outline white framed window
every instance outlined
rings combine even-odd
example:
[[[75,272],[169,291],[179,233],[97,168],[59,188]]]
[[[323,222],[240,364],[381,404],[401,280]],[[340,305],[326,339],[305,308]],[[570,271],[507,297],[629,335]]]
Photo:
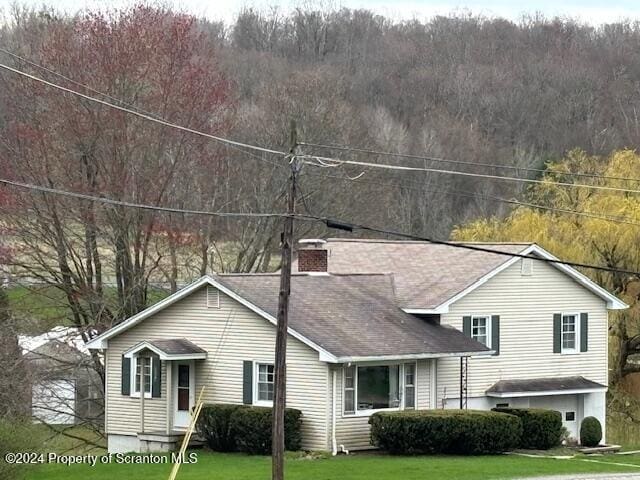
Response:
[[[491,316],[471,316],[471,338],[483,344],[489,348],[491,348]]]
[[[270,406],[273,404],[274,393],[275,369],[273,364],[267,363],[255,363],[255,374],[254,376],[255,380],[254,391],[255,393],[254,404]]]
[[[344,368],[344,414],[355,414],[355,390],[356,366],[348,366]]]
[[[415,409],[416,403],[416,363],[405,363],[403,367],[404,375],[404,409]]]
[[[131,363],[132,372],[131,379],[132,383],[131,390],[131,396],[139,397],[140,395],[142,381],[144,380],[144,392],[145,398],[152,398],[153,364],[151,356],[145,355],[140,356],[133,356]]]
[[[376,411],[388,409],[396,410],[404,408],[411,409],[416,407],[416,389],[417,367],[415,363],[399,364],[376,364],[354,365],[345,366],[343,372],[344,376],[343,395],[343,415],[369,415]]]
[[[562,314],[561,329],[561,353],[566,354],[578,353],[579,329],[580,325],[579,318],[580,318],[578,313],[570,313],[566,314]]]

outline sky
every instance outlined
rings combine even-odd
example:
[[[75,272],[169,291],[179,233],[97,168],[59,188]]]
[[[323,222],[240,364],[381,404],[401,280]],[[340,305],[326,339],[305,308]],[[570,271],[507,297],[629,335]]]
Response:
[[[455,0],[451,1],[441,0],[430,1],[422,0],[235,0],[164,0],[164,2],[199,16],[231,22],[240,9],[247,6],[262,9],[276,5],[281,11],[286,11],[299,5],[309,4],[313,5],[324,4],[335,7],[366,8],[399,20],[416,18],[422,20],[438,15],[466,11],[491,17],[497,16],[517,20],[522,14],[541,12],[547,17],[560,16],[568,16],[595,25],[627,19],[640,20],[640,0],[572,0],[568,1],[556,0]],[[56,6],[60,10],[72,13],[84,8],[107,7],[120,7],[136,3],[140,0],[18,0],[19,3],[35,6],[44,4]],[[0,10],[7,11],[15,0],[0,0]]]

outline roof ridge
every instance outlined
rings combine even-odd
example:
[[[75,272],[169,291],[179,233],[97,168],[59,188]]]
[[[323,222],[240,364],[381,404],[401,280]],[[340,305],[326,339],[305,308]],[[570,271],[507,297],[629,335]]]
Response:
[[[345,238],[335,237],[333,238],[326,238],[327,242],[364,243],[382,243],[405,244],[415,244],[438,245],[426,240],[400,240],[384,239],[364,238],[360,239],[352,238]],[[532,241],[450,241],[449,243],[457,245],[462,244],[471,245],[475,244],[482,245],[480,244],[493,245],[532,245],[536,243]]]

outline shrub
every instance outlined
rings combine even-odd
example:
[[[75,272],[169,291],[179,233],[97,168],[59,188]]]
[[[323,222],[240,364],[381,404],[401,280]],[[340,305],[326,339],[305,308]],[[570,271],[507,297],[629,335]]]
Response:
[[[546,409],[528,408],[494,408],[493,411],[514,415],[520,418],[522,422],[522,435],[520,444],[520,448],[547,450],[560,444],[563,431],[562,416],[560,412]]]
[[[582,446],[589,447],[593,447],[598,446],[602,438],[602,428],[598,419],[594,417],[590,416],[583,419],[580,428],[580,442]]]
[[[521,420],[515,416],[498,412],[469,410],[415,410],[398,412],[377,412],[370,417],[372,444],[391,453],[400,454],[435,453],[473,454],[504,452],[517,447],[522,433]]]
[[[236,409],[231,415],[230,420],[237,450],[252,454],[270,454],[272,442],[272,408],[264,407],[251,407],[246,406]],[[285,449],[292,451],[299,450],[301,445],[301,411],[293,409],[286,409],[284,426],[285,434]]]
[[[241,405],[233,404],[210,404],[203,407],[197,422],[197,429],[212,450],[224,452],[234,451],[236,447],[235,440],[235,436],[231,428],[231,417],[234,412],[240,408],[246,408]]]

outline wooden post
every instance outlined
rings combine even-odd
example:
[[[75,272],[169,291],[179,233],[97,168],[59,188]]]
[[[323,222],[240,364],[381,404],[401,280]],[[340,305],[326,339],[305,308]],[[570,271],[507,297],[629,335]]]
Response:
[[[282,260],[281,264],[280,287],[278,304],[275,355],[275,366],[274,371],[275,375],[272,437],[272,480],[284,480],[284,415],[286,403],[286,354],[289,300],[290,290],[293,234],[294,221],[292,216],[295,210],[297,162],[295,156],[297,144],[297,134],[295,122],[291,120],[290,143],[290,158],[291,174],[289,182],[287,213],[291,215],[285,219],[281,251]]]

